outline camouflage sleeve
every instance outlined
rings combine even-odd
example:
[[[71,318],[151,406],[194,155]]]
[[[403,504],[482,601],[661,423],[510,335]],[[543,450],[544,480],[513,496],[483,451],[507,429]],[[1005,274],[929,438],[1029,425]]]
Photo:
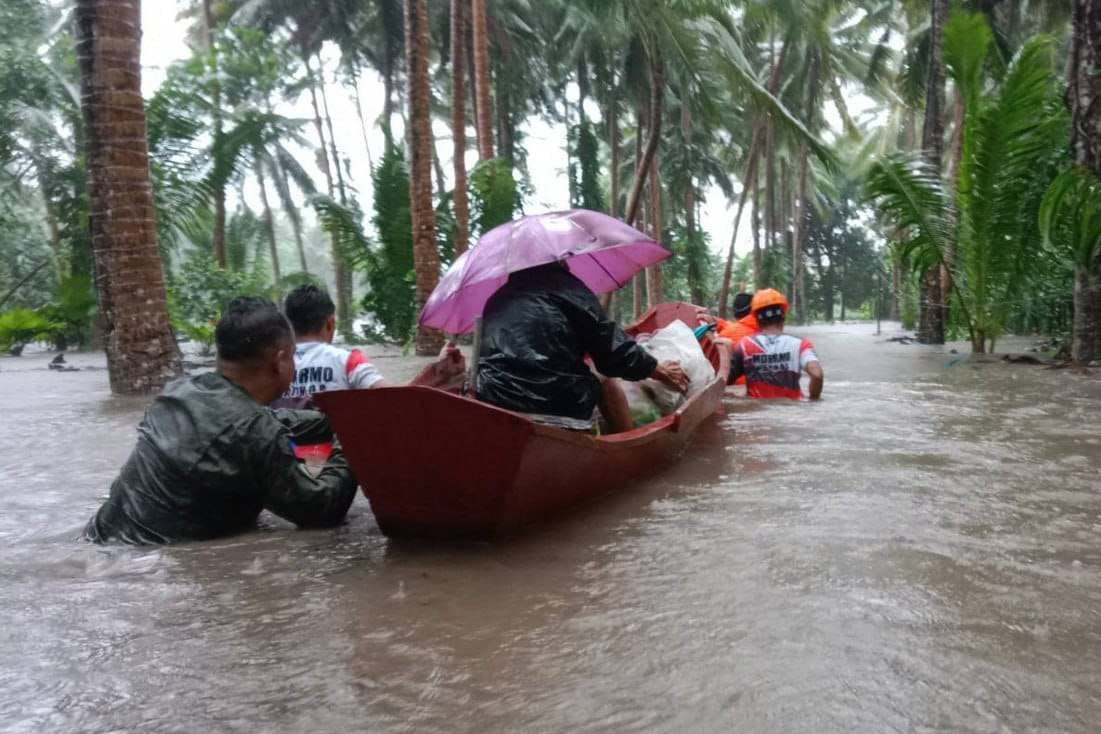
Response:
[[[302,527],[330,526],[342,521],[355,495],[357,483],[340,449],[336,447],[318,475],[313,477],[296,459],[291,448],[291,432],[270,414],[263,414],[252,422],[243,440],[248,441],[253,474],[263,482],[264,508]]]
[[[290,439],[294,444],[305,445],[333,442],[333,433],[325,415],[317,410],[301,409],[287,409],[283,408],[272,411],[277,422],[285,428]]]

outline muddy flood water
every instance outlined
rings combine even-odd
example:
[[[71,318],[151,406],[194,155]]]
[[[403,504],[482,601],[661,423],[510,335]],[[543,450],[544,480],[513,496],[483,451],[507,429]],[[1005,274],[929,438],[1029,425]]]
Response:
[[[300,531],[265,513],[258,531],[221,541],[162,548],[96,547],[76,540],[131,448],[145,401],[110,397],[101,355],[69,355],[81,371],[51,373],[46,354],[0,359],[0,384],[6,408],[0,435],[0,731],[7,732],[892,732],[1097,732],[1101,726],[1101,370],[1085,375],[1030,366],[963,362],[945,349],[885,342],[866,324],[793,330],[814,339],[827,374],[822,403],[753,403],[730,396],[724,414],[704,425],[680,463],[637,486],[501,545],[438,547],[391,543],[379,532],[366,500],[358,497],[344,526],[329,531]],[[390,377],[411,375],[418,361],[383,355],[377,361]]]

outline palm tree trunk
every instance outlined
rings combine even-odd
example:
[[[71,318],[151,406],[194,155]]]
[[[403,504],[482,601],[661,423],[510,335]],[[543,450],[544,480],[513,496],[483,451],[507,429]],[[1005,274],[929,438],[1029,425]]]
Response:
[[[141,91],[140,38],[140,0],[78,0],[74,11],[76,52],[81,80],[81,107],[85,124],[86,160],[89,182],[89,218],[94,260],[95,282],[100,306],[111,391],[126,394],[147,394],[158,390],[180,371],[180,355],[170,327],[162,269],[156,237],[144,107]]]
[[[619,130],[617,90],[613,87],[608,108],[608,134],[610,154],[610,173],[608,213],[615,218],[618,210],[620,153],[619,148]]]
[[[649,117],[650,122],[647,142],[639,165],[636,169],[633,184],[628,196],[624,220],[629,225],[633,225],[641,199],[641,191],[657,151],[661,129],[662,108],[665,80],[664,64],[658,56],[651,60],[650,68],[651,76],[651,95]]]
[[[752,182],[753,191],[752,224],[753,258],[753,283],[754,291],[764,286],[762,274],[763,260],[761,241],[761,209],[760,205],[761,199],[760,179],[759,172],[755,172]]]
[[[942,165],[943,155],[945,96],[945,76],[943,66],[943,30],[948,14],[948,0],[931,0],[931,23],[930,32],[931,44],[930,63],[926,89],[926,103],[923,133],[923,149],[927,161],[939,171]],[[918,336],[920,342],[932,344],[943,344],[945,340],[945,326],[947,306],[942,275],[939,267],[931,267],[923,274],[921,288],[921,310]]]
[[[1101,64],[1101,5],[1095,0],[1073,0],[1073,34],[1069,67],[1070,73],[1068,96],[1072,118],[1072,145],[1077,163],[1101,177],[1101,108],[1098,103],[1101,98],[1101,76],[1096,73]],[[1087,261],[1076,263],[1075,281],[1072,355],[1075,360],[1086,363],[1101,359],[1101,249],[1097,249]]]
[[[436,240],[431,171],[433,140],[431,129],[430,89],[428,71],[429,39],[427,27],[427,0],[404,0],[406,62],[409,91],[410,188],[416,301],[417,313],[421,311],[439,279],[439,262]],[[416,354],[428,357],[438,352],[443,342],[442,333],[419,325],[416,337]]]
[[[775,141],[774,127],[770,119],[766,122],[765,139],[765,210],[764,249],[773,256],[777,226],[776,197]]]
[[[804,145],[800,152],[796,199],[793,205],[793,235],[792,239],[793,285],[792,289],[793,297],[791,307],[797,318],[797,324],[802,325],[806,323],[805,271],[803,253],[806,226],[807,182],[809,153]]]
[[[202,0],[202,11],[204,38],[210,75],[212,80],[211,90],[212,98],[213,138],[212,145],[216,155],[220,155],[224,139],[221,97],[221,89],[214,36],[214,22],[210,0]],[[212,236],[212,251],[219,267],[226,267],[225,235],[226,231],[226,186],[224,180],[215,183],[214,198],[215,218]]]
[[[657,155],[655,155],[650,168],[651,231],[654,240],[660,244],[662,240],[662,210],[660,181],[657,162]],[[663,301],[663,289],[662,266],[660,262],[646,268],[648,306],[651,307]]]
[[[453,236],[455,255],[459,256],[469,248],[469,208],[465,162],[466,142],[465,83],[466,69],[466,13],[468,5],[466,0],[451,0],[450,44],[452,65],[452,124],[454,149],[453,160],[454,185],[453,200],[455,226]]]
[[[368,162],[369,169],[374,169],[373,158],[370,148],[364,115],[363,113],[358,81],[359,76],[357,63],[353,62],[350,67],[350,72],[352,84],[354,101],[360,129]]]
[[[490,95],[490,77],[486,10],[486,0],[471,0],[472,22],[473,66],[476,96],[475,100],[479,160],[484,161],[494,157],[493,116]]]
[[[892,291],[888,318],[892,321],[901,321],[901,306],[900,302],[901,292],[901,268],[897,262],[892,261],[892,269],[891,273],[892,279]]]
[[[264,173],[258,156],[254,159],[254,173],[258,183],[263,212],[263,219],[265,231],[268,240],[274,283],[277,293],[281,286],[281,276],[273,216],[268,197]]]
[[[308,53],[303,52],[302,56],[309,80],[309,89],[314,116],[314,123],[320,144],[318,160],[326,179],[328,196],[332,199],[337,200],[337,189],[333,175],[333,166],[339,167],[338,162],[330,161],[329,150],[331,146],[335,155],[335,144],[330,145],[326,139],[325,129],[317,94],[318,81],[313,71]],[[348,315],[348,296],[345,288],[346,274],[340,249],[338,232],[333,231],[331,235],[331,255],[333,267],[336,296],[337,321],[342,331],[350,327],[350,319]],[[331,135],[332,130],[330,118],[329,130]]]
[[[759,156],[759,136],[760,128],[755,131],[748,153],[749,159],[743,185],[735,218],[733,231],[727,255],[720,292],[719,305],[720,318],[727,318],[733,264],[738,231],[740,223],[751,189],[755,187],[757,163]],[[759,250],[755,248],[754,280],[756,281],[759,255]]]

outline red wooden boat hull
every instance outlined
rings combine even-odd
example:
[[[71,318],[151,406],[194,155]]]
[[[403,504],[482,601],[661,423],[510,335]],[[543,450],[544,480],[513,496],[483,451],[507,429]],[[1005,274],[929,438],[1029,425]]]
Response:
[[[626,433],[597,437],[540,425],[521,415],[470,399],[430,388],[402,387],[328,392],[316,395],[315,400],[328,416],[383,532],[390,537],[485,540],[512,534],[526,526],[597,496],[625,487],[679,457],[697,426],[719,409],[729,368],[729,351],[706,338],[704,348],[716,369],[716,378],[673,414]],[[695,309],[687,304],[661,304],[647,313],[631,330],[644,333],[679,318],[695,326]]]

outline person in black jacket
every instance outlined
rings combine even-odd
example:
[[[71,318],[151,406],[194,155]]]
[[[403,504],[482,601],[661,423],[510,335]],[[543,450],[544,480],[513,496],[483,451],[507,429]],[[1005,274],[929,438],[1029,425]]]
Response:
[[[300,526],[330,526],[342,521],[354,497],[357,483],[338,447],[315,477],[305,470],[292,453],[291,441],[314,444],[332,439],[325,416],[313,411],[272,410],[263,406],[282,395],[290,383],[294,369],[294,337],[288,321],[269,300],[258,298],[236,298],[227,306],[216,329],[217,371],[172,381],[153,401],[139,426],[138,443],[110,488],[109,497],[86,526],[85,537],[96,542],[119,541],[138,545],[213,538],[240,532],[252,526],[264,508]]]
[[[659,363],[610,319],[595,296],[561,261],[513,272],[505,285],[489,297],[483,312],[483,336],[475,390],[479,399],[507,409],[549,418],[546,422],[582,430],[592,426],[594,410],[598,405],[612,432],[631,430],[632,422],[625,395],[615,380],[604,379],[593,373],[586,362],[587,355],[600,375],[636,381],[652,377],[684,393],[690,379],[677,362],[670,361]]]

